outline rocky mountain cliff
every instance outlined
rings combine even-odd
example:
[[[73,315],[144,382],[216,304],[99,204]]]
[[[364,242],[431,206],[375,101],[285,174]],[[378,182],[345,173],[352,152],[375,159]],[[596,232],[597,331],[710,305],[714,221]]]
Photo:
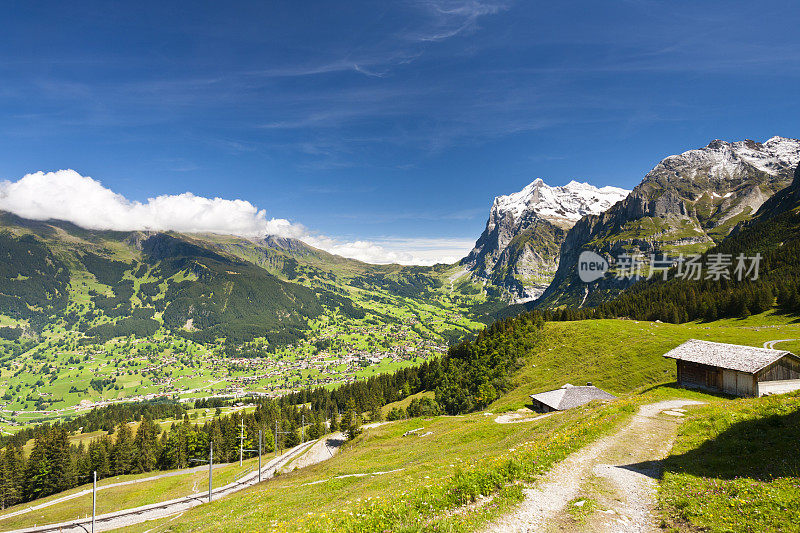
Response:
[[[592,250],[606,257],[609,261],[623,253],[662,253],[673,254],[702,252],[727,236],[737,224],[750,218],[774,194],[791,183],[794,169],[800,160],[800,140],[774,137],[763,143],[750,140],[737,142],[713,141],[705,147],[665,158],[653,168],[627,198],[600,215],[587,215],[577,222],[565,237],[560,250],[560,263],[553,281],[535,305],[544,307],[593,305],[617,294],[632,283],[607,276],[590,284],[581,283],[576,274],[577,258],[582,250]]]
[[[568,230],[585,215],[601,213],[626,196],[628,191],[614,187],[597,188],[586,183],[572,181],[565,186],[551,187],[539,178],[518,192],[495,198],[485,229],[470,254],[460,262],[476,277],[504,289],[517,301],[531,300],[539,296],[550,283],[558,266],[559,250]]]
[[[759,209],[749,224],[768,220],[786,212],[800,208],[800,165],[795,169],[793,182],[786,188],[778,192],[764,203]]]

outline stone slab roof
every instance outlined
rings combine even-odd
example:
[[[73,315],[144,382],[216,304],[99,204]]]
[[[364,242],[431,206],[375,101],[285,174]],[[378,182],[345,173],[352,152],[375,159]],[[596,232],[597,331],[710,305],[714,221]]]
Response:
[[[585,386],[573,386],[566,383],[562,388],[537,394],[531,395],[531,398],[540,402],[555,410],[565,410],[583,405],[593,400],[611,400],[616,399],[616,397],[594,386],[589,385]]]
[[[795,357],[791,352],[786,351],[706,341],[691,339],[663,355],[663,357],[748,373],[753,374],[788,355]]]

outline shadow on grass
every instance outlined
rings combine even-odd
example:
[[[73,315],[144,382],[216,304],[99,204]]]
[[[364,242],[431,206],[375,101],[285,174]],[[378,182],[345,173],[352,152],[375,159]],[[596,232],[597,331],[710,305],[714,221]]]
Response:
[[[669,389],[677,391],[684,389],[678,386],[677,382],[673,381],[673,382],[662,383],[658,383],[648,387],[636,391],[636,394],[645,394],[652,391],[660,389]]]
[[[778,414],[734,423],[715,437],[705,441],[699,446],[682,454],[669,457],[662,462],[664,471],[676,473],[685,473],[695,476],[728,480],[743,477],[766,481],[781,477],[800,475],[800,408],[786,414]],[[628,465],[632,470],[640,465]],[[713,418],[707,423],[714,424]]]
[[[800,477],[800,409],[788,414],[776,415],[735,423],[715,437],[705,441],[699,446],[682,454],[670,456],[662,461],[647,461],[617,466],[656,479],[662,479],[664,472],[689,474],[694,476],[727,480],[738,478],[748,478],[764,481],[782,477]]]

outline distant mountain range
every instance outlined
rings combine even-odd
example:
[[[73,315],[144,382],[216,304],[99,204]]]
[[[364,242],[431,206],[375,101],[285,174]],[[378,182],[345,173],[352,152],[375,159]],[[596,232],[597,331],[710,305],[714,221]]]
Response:
[[[722,241],[738,224],[747,220],[771,197],[792,182],[794,170],[800,161],[800,140],[774,137],[763,143],[747,140],[734,143],[714,140],[705,147],[665,158],[654,167],[626,198],[601,214],[584,216],[569,232],[561,245],[559,266],[553,281],[536,304],[547,307],[593,305],[613,297],[634,282],[607,278],[588,284],[582,283],[576,275],[577,258],[583,250],[592,250],[611,260],[624,253],[699,253]]]
[[[104,342],[111,338],[130,335],[149,336],[162,327],[199,342],[214,342],[221,337],[234,346],[263,336],[273,348],[293,342],[307,334],[309,321],[324,314],[394,323],[398,319],[386,310],[405,308],[409,299],[477,317],[503,305],[501,299],[489,296],[467,279],[455,284],[447,281],[458,268],[452,264],[427,267],[369,264],[333,255],[294,239],[271,237],[256,239],[214,234],[184,234],[175,232],[113,231],[88,230],[64,221],[34,221],[0,211],[0,336],[19,335],[31,337],[56,329],[76,332],[81,343]],[[452,335],[458,337],[466,332],[453,322]],[[471,311],[477,305],[482,311]]]
[[[740,229],[757,214],[758,221],[783,212],[798,203],[798,186],[789,187],[800,158],[800,140],[774,137],[763,143],[712,141],[708,146],[663,159],[632,192],[614,187],[596,187],[575,181],[553,188],[539,178],[518,192],[495,198],[485,229],[470,253],[457,264],[422,267],[368,264],[330,254],[297,240],[270,236],[260,239],[210,234],[183,234],[172,232],[91,231],[63,221],[33,221],[0,211],[0,316],[5,324],[16,325],[32,336],[48,327],[79,331],[86,342],[135,333],[150,334],[161,326],[206,343],[220,337],[241,342],[264,336],[275,346],[303,337],[309,320],[329,312],[364,318],[366,305],[370,315],[382,321],[379,302],[403,308],[407,298],[452,310],[485,322],[507,304],[524,302],[526,307],[592,306],[613,299],[633,283],[607,277],[585,285],[578,279],[575,267],[579,253],[590,249],[611,261],[621,253],[693,253],[705,251]],[[452,337],[465,333],[453,326]]]
[[[650,253],[686,254],[702,252],[723,240],[737,225],[750,219],[771,197],[791,183],[794,170],[800,160],[800,140],[775,136],[762,143],[750,140],[735,142],[714,140],[705,147],[670,156],[659,162],[632,191],[611,187],[598,188],[574,181],[562,187],[550,187],[539,178],[518,192],[495,199],[484,231],[469,254],[460,263],[476,280],[499,289],[511,303],[530,302],[525,306],[550,307],[595,305],[613,298],[633,282],[608,278],[586,285],[578,279],[575,268],[579,253],[590,249],[611,261],[621,254]]]

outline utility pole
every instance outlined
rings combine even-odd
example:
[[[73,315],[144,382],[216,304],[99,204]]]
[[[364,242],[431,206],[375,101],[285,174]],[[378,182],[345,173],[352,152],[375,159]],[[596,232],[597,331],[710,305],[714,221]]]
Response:
[[[281,434],[291,434],[292,432],[279,431],[278,428],[278,421],[276,418],[275,435],[275,450],[276,458],[278,455],[278,435]]]
[[[243,419],[241,420],[240,433],[240,467],[242,466],[243,462],[243,448],[244,434],[244,430]]]
[[[301,419],[301,443],[304,442],[305,442],[304,435],[304,428],[305,424],[304,419],[304,414],[302,414]]]
[[[201,462],[207,462],[209,466],[209,470],[208,477],[209,475],[208,496],[208,500],[210,504],[212,500],[213,476],[213,441],[210,442],[209,456],[208,460],[198,459],[189,459],[189,461]]]
[[[262,432],[263,431],[259,430],[259,444],[258,449],[246,449],[243,451],[254,452],[258,452],[258,481],[260,484],[262,477],[261,469],[262,467],[261,463],[262,459]]]
[[[95,531],[96,504],[96,496],[97,474],[96,469],[93,473],[93,480],[92,503],[92,513],[91,532],[94,533]]]

